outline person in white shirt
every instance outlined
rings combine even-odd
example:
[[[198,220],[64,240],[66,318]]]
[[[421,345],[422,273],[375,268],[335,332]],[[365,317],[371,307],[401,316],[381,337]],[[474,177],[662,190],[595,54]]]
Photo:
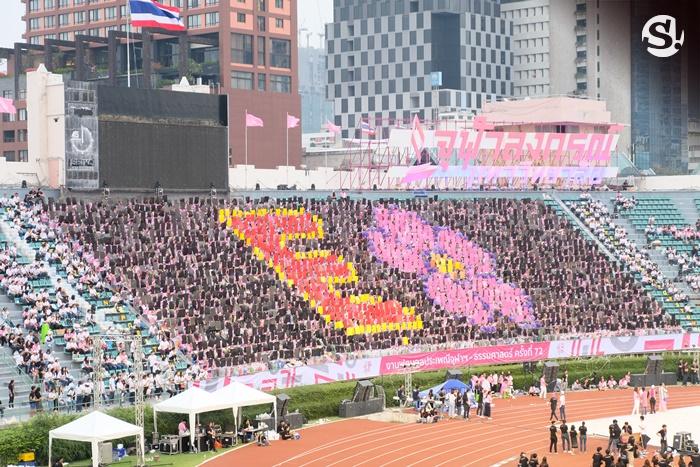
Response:
[[[643,450],[646,451],[647,447],[647,444],[650,439],[649,435],[648,437],[647,427],[644,416],[640,416],[640,420],[638,425],[638,429],[640,434],[640,436],[642,443]]]

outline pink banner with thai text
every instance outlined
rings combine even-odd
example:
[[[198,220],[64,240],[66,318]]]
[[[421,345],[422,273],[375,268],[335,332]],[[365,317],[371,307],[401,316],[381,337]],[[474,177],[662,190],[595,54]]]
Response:
[[[214,390],[235,380],[260,390],[266,391],[341,381],[346,381],[400,373],[407,368],[414,372],[473,366],[514,363],[555,359],[636,354],[655,352],[700,349],[700,333],[676,333],[644,336],[605,336],[531,343],[477,347],[354,359],[349,359],[318,365],[306,365],[262,372],[246,375],[232,375],[211,380],[199,385],[208,390]]]
[[[409,367],[414,371],[425,371],[459,367],[524,362],[547,358],[550,342],[539,342],[533,343],[470,348],[465,349],[438,351],[427,353],[400,355],[382,357],[380,371],[382,375],[401,373],[405,367]]]

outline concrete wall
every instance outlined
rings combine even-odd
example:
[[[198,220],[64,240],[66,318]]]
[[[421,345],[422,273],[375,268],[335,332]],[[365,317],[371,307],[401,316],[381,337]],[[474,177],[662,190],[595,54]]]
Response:
[[[676,176],[664,176],[644,177],[636,179],[635,186],[642,191],[668,191],[691,190],[700,190],[700,175],[680,175]]]
[[[31,186],[40,186],[56,188],[64,184],[65,136],[64,113],[64,88],[61,75],[49,74],[43,64],[35,71],[27,73],[27,109],[28,151],[29,157],[28,162],[6,162],[4,158],[0,158],[0,186],[17,186],[24,180]]]

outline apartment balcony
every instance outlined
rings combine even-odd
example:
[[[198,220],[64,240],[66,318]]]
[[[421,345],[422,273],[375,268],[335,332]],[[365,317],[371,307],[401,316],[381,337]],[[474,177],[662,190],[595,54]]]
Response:
[[[587,57],[577,57],[575,62],[577,66],[583,66],[583,67],[587,66]]]
[[[586,35],[587,31],[587,27],[585,26],[577,26],[576,25],[575,30],[577,36]]]
[[[587,50],[587,46],[586,41],[577,41],[576,44],[576,51],[578,52]]]
[[[585,72],[577,72],[575,75],[575,76],[577,83],[580,82],[587,82],[587,73]]]
[[[587,14],[586,10],[577,10],[575,13],[575,19],[578,20],[584,20],[587,18]]]

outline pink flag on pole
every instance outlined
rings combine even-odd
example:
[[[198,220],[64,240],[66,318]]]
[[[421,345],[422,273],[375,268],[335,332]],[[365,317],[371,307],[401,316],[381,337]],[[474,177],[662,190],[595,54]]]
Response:
[[[334,124],[329,121],[326,121],[324,128],[325,128],[331,132],[336,133],[341,133],[341,127]]]
[[[289,129],[298,127],[300,120],[300,119],[291,115],[287,114],[287,128]]]
[[[17,111],[13,103],[12,99],[4,98],[5,97],[0,97],[0,113],[4,113],[13,114],[17,112]]]
[[[262,119],[251,114],[247,113],[246,114],[246,126],[249,127],[262,127],[264,126],[263,121]]]

